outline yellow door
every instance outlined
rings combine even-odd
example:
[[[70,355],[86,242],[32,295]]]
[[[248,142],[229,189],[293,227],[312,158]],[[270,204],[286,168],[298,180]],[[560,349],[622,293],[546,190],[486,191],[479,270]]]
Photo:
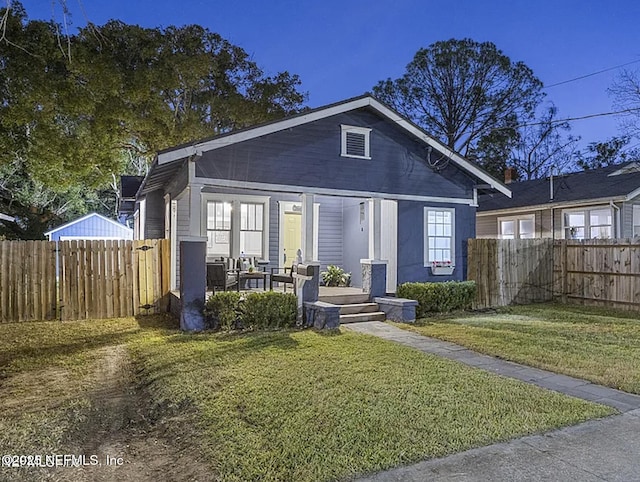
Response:
[[[284,238],[283,255],[282,259],[283,263],[283,267],[291,266],[294,261],[295,262],[297,250],[301,248],[301,213],[285,213],[284,218]]]

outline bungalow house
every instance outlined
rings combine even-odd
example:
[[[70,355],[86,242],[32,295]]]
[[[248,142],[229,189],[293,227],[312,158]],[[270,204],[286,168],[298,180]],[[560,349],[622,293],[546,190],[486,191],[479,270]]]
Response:
[[[462,280],[466,273],[466,239],[475,237],[475,220],[478,189],[493,189],[502,197],[510,195],[510,190],[477,166],[449,149],[407,120],[369,95],[365,95],[275,121],[160,151],[136,193],[134,210],[135,230],[139,238],[171,238],[173,266],[179,266],[178,243],[182,240],[207,239],[206,258],[251,256],[261,259],[270,267],[289,267],[299,254],[305,263],[319,263],[323,270],[328,264],[338,265],[352,274],[352,286],[362,286],[362,263],[387,263],[387,292],[395,292],[397,284],[409,281]],[[447,266],[446,275],[436,275],[431,270],[434,263]],[[174,269],[172,277],[173,288],[177,286],[179,269]]]
[[[481,196],[476,221],[476,234],[478,238],[500,238],[505,239],[526,238],[581,239],[626,238],[640,236],[640,163],[631,162],[604,168],[559,175],[547,178],[507,184],[513,194],[511,198],[487,194]]]

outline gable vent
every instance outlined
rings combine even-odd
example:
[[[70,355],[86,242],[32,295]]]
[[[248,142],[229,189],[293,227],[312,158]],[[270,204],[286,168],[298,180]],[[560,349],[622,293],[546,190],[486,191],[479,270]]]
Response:
[[[366,159],[370,159],[370,135],[371,129],[367,128],[352,126],[342,125],[342,142],[341,155],[345,157],[352,157]]]
[[[346,149],[347,155],[359,156],[364,157],[366,154],[365,147],[366,141],[366,137],[364,134],[352,132],[346,132]]]

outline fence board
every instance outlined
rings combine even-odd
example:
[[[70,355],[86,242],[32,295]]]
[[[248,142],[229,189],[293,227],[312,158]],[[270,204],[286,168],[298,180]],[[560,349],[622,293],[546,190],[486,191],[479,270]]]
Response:
[[[153,313],[169,311],[168,297],[170,282],[170,241],[165,239],[140,241],[0,241],[0,322],[6,322],[59,319],[66,320],[129,316],[141,313]],[[139,250],[148,245],[151,249]],[[146,305],[147,309],[141,309],[141,305]]]
[[[468,279],[476,280],[478,293],[476,307],[504,306],[513,303],[527,303],[545,301],[555,298],[568,302],[640,311],[640,240],[588,240],[584,241],[568,240],[483,240],[469,240]]]

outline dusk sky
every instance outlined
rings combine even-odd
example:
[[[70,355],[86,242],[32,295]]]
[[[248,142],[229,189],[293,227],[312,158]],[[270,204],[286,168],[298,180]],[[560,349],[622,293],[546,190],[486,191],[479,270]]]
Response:
[[[640,47],[638,29],[640,2],[631,0],[602,1],[590,0],[483,1],[473,0],[456,1],[412,0],[379,1],[341,0],[306,1],[301,0],[226,1],[166,0],[66,0],[72,14],[71,34],[88,21],[101,25],[113,17],[128,23],[151,27],[197,23],[205,26],[246,50],[265,71],[271,74],[285,70],[299,75],[303,82],[302,90],[309,92],[308,105],[313,108],[368,92],[380,79],[399,77],[417,50],[439,40],[468,37],[478,41],[491,41],[513,60],[524,61],[547,86],[629,62],[627,69],[640,70]],[[546,89],[548,99],[556,104],[561,118],[582,116],[612,111],[612,101],[607,92],[619,71],[613,70],[581,80]],[[614,116],[571,122],[573,134],[582,136],[582,145],[606,139],[619,133]],[[59,0],[23,0],[29,17],[62,20]],[[630,146],[640,145],[636,138]]]

